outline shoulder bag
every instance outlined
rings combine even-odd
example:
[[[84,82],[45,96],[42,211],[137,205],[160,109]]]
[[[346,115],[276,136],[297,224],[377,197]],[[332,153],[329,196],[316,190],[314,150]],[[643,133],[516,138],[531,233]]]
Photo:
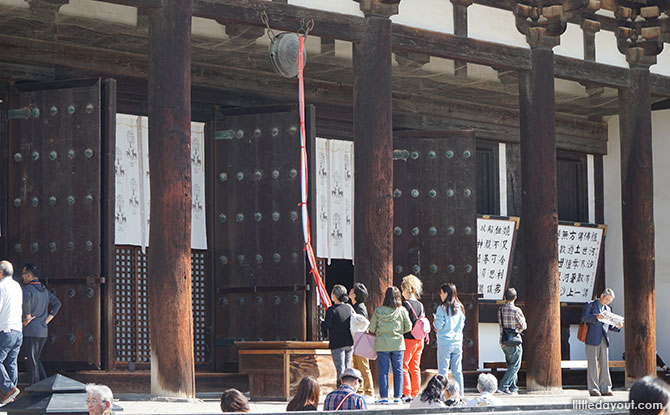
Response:
[[[500,318],[500,322],[502,329],[502,344],[506,346],[517,346],[522,344],[522,339],[521,334],[517,332],[516,328],[505,328],[503,324],[502,307],[499,310]]]

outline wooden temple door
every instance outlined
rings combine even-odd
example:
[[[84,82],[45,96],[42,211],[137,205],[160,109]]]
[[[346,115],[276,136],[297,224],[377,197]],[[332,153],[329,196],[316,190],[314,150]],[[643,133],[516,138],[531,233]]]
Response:
[[[306,340],[307,322],[306,312],[307,294],[306,267],[300,209],[300,149],[299,116],[296,106],[216,112],[208,153],[213,158],[207,165],[212,166],[208,176],[211,181],[211,223],[213,247],[209,250],[213,253],[216,366],[217,370],[235,370],[238,360],[238,350],[234,345],[234,341]]]
[[[439,290],[442,283],[451,282],[455,284],[466,310],[466,325],[464,331],[464,351],[463,368],[476,370],[478,363],[478,330],[476,208],[476,172],[475,141],[473,132],[455,131],[442,132],[397,132],[394,137],[394,284],[399,287],[403,276],[410,274],[416,275],[424,282],[424,294],[421,299],[430,320],[440,302]],[[422,362],[425,367],[436,367],[436,347],[433,334],[432,346],[426,348]]]
[[[115,84],[113,80],[104,81],[96,80],[16,85],[10,90],[8,118],[9,122],[8,157],[8,196],[7,229],[2,229],[8,258],[14,265],[16,281],[21,279],[21,265],[28,262],[38,264],[42,271],[41,279],[63,304],[61,310],[49,326],[49,336],[41,359],[55,368],[101,368],[101,344],[102,298],[101,291],[113,265],[113,202]]]

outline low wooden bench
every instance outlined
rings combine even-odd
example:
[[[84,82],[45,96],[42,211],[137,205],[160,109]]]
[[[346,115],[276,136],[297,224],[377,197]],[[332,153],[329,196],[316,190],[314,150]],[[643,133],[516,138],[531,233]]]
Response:
[[[561,369],[587,369],[587,360],[561,360]],[[491,369],[492,373],[495,375],[499,369],[506,369],[507,367],[506,362],[484,362],[482,367],[486,368]],[[609,363],[609,368],[625,368],[625,361],[614,361],[610,360]],[[522,361],[521,365],[521,369],[526,369],[526,362]]]

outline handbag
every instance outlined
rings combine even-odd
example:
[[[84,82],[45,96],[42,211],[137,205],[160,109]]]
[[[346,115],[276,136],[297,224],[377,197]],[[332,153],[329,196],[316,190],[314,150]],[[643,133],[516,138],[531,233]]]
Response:
[[[577,339],[582,342],[585,342],[587,336],[588,330],[588,326],[585,322],[580,322],[578,330]],[[591,305],[591,309],[590,314],[592,314],[595,306],[595,300]]]
[[[369,326],[369,321],[363,315],[356,313],[352,306],[352,309],[350,319],[350,331],[353,337],[358,332],[366,332]]]
[[[516,328],[506,328],[502,327],[502,344],[506,346],[517,346],[522,344],[522,339],[521,334],[517,332]],[[502,314],[502,310],[499,308],[501,326],[503,323]]]
[[[374,348],[376,336],[373,334],[365,332],[358,332],[354,334],[354,338],[353,353],[358,356],[373,360],[377,359],[377,353]]]

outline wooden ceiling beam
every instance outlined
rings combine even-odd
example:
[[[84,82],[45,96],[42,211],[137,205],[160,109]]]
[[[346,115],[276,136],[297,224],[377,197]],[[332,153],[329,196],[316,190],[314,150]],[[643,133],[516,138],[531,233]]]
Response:
[[[98,76],[111,76],[135,79],[147,79],[148,58],[142,55],[48,41],[34,40],[0,34],[0,55],[3,60],[11,63],[18,62],[28,65],[49,65],[73,69]],[[518,110],[477,104],[472,102],[456,102],[445,99],[430,99],[425,96],[401,92],[393,92],[394,118],[399,117],[407,127],[426,128],[451,125],[471,126],[483,136],[492,138],[498,134],[501,139],[513,141],[518,134]],[[267,72],[193,62],[192,67],[192,80],[194,89],[204,87],[235,92],[229,95],[261,96],[269,100],[291,102],[295,99],[297,88],[296,81],[284,79]],[[606,153],[606,133],[602,124],[566,117],[557,117],[557,140],[561,148],[598,153]],[[321,105],[351,107],[353,98],[351,86],[316,80],[306,80],[305,90],[307,101]]]
[[[267,15],[269,25],[273,30],[296,32],[310,20],[314,20],[314,27],[309,34],[348,41],[354,41],[360,38],[365,23],[362,17],[342,14],[269,1],[260,0],[193,0],[193,15],[199,17],[213,19],[223,23],[228,22],[241,23],[254,26],[265,26],[261,18],[263,10]]]

